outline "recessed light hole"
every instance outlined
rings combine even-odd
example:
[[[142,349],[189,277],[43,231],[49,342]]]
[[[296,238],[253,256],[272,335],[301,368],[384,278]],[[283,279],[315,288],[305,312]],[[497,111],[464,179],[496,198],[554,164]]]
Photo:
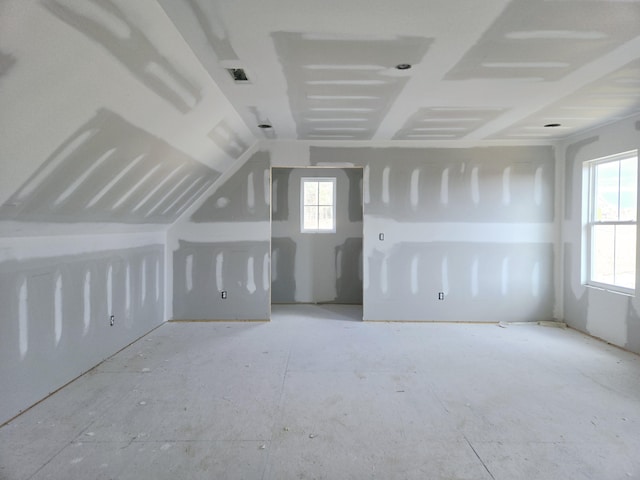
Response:
[[[551,123],[543,125],[545,126],[543,127],[547,128],[552,128],[559,127],[562,125],[559,123]]]
[[[249,82],[248,78],[244,69],[240,68],[228,68],[227,70],[232,78],[235,82]]]
[[[407,70],[412,68],[412,65],[407,63],[403,63],[396,65],[396,67],[395,68],[399,70]]]

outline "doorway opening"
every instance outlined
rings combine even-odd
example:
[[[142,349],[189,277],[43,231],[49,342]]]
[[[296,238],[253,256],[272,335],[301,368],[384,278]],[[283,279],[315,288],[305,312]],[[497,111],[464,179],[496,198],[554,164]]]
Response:
[[[271,167],[271,304],[336,304],[363,305],[363,169],[359,167]]]

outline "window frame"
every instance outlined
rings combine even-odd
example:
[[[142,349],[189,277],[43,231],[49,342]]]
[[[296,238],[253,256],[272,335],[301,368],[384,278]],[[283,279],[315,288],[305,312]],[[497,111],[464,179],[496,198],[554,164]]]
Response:
[[[601,282],[593,280],[595,247],[594,232],[596,226],[636,226],[636,256],[638,249],[638,180],[640,175],[636,174],[636,211],[635,220],[596,220],[596,205],[597,167],[609,163],[620,162],[634,157],[638,164],[638,150],[631,150],[583,162],[583,245],[585,249],[583,280],[584,285],[633,296],[638,288],[637,282],[638,262],[638,257],[634,266],[634,289],[619,285]],[[620,204],[621,189],[619,176],[618,185],[618,204]],[[614,241],[614,252],[613,267],[615,276],[615,238]]]
[[[336,211],[337,177],[302,177],[300,180],[300,229],[301,233],[309,233],[313,234],[317,233],[322,234],[330,233],[335,233],[337,225]],[[332,229],[322,229],[318,228],[312,229],[304,229],[305,212],[305,208],[310,206],[313,206],[319,208],[323,206],[325,207],[329,206],[332,207],[332,217],[333,221],[332,225]],[[331,205],[321,205],[318,198],[318,204],[305,204],[304,191],[305,183],[312,182],[316,183],[325,182],[332,183],[333,187],[333,196]]]

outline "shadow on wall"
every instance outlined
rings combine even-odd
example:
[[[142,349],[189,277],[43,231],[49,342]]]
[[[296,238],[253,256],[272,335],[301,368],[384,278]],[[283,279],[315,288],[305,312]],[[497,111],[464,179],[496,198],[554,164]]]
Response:
[[[432,38],[401,36],[388,39],[373,38],[369,40],[337,35],[333,38],[322,38],[312,35],[294,32],[274,32],[272,36],[279,59],[287,79],[289,100],[296,124],[299,138],[338,139],[371,139],[390,108],[409,78],[393,68],[399,60],[412,64],[420,62],[433,42]],[[353,122],[354,111],[345,111],[345,107],[357,109],[357,123]],[[341,107],[343,111],[337,111],[334,107]]]
[[[141,30],[127,18],[124,12],[111,0],[86,0],[82,2],[75,2],[60,0],[43,1],[45,6],[53,15],[101,45],[130,71],[134,76],[151,90],[171,104],[182,113],[189,113],[201,100],[200,90],[179,71],[177,67],[164,57]]]
[[[16,58],[10,54],[6,54],[0,51],[0,79],[4,76],[12,69],[16,62]]]
[[[296,285],[295,272],[296,242],[291,238],[279,238],[273,237],[271,245],[271,295],[274,303],[295,303]]]
[[[363,239],[361,238],[347,238],[345,242],[335,248],[336,278],[336,297],[333,303],[354,304],[362,304],[363,298]]]
[[[634,352],[640,353],[640,314],[633,306],[633,305],[630,299],[629,304],[628,316],[626,320],[627,328],[627,343],[624,347]]]
[[[210,197],[205,201],[191,217],[191,221],[197,223],[207,223],[233,221],[240,222],[269,221],[270,189],[269,185],[270,179],[270,154],[264,150],[255,153],[241,168]]]
[[[269,268],[269,242],[236,242],[200,243],[180,241],[179,249],[174,252],[174,319],[207,319],[220,320],[231,319],[254,320],[265,320],[269,318],[269,291],[270,287]],[[222,298],[222,291],[226,292],[227,298]]]
[[[350,222],[363,222],[363,174],[362,169],[356,168],[348,168],[343,170],[348,177],[349,185],[347,205],[348,209],[348,218]]]
[[[23,261],[9,261],[0,263],[0,303],[3,307],[4,317],[0,325],[0,381],[4,392],[0,397],[0,423],[10,418],[114,353],[162,322],[164,299],[164,269],[163,246],[156,245],[134,249]],[[110,327],[109,318],[114,315],[114,325]]]
[[[343,244],[335,247],[334,251],[336,278],[336,289],[337,295],[331,303],[346,304],[362,304],[362,238],[348,238]],[[274,303],[296,303],[296,281],[295,274],[296,242],[291,238],[279,238],[273,237],[271,247],[271,294]]]
[[[289,202],[290,180],[293,169],[291,168],[279,168],[281,167],[272,169],[272,218],[271,216],[272,222],[281,221],[287,221],[289,218]]]
[[[101,108],[97,115],[64,142],[5,204],[0,207],[0,220],[68,222],[172,223],[195,198],[215,181],[219,173],[182,153],[161,140],[134,126],[112,112]]]

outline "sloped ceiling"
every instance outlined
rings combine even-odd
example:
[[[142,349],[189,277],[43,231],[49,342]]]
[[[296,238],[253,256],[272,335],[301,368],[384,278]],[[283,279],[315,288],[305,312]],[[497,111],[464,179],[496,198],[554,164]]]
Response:
[[[0,15],[0,223],[51,222],[72,223],[95,222],[165,225],[172,222],[259,139],[378,143],[425,146],[461,146],[553,142],[574,133],[640,112],[640,0],[325,0],[321,2],[306,0],[1,0]],[[244,68],[249,81],[235,82],[227,69]],[[404,71],[394,68],[403,62],[413,67]]]
[[[165,225],[171,223],[255,142],[255,138],[187,45],[156,1],[69,0],[3,0],[0,5],[0,207],[1,233],[17,233],[28,229],[15,224],[44,222],[80,224],[85,222]]]

